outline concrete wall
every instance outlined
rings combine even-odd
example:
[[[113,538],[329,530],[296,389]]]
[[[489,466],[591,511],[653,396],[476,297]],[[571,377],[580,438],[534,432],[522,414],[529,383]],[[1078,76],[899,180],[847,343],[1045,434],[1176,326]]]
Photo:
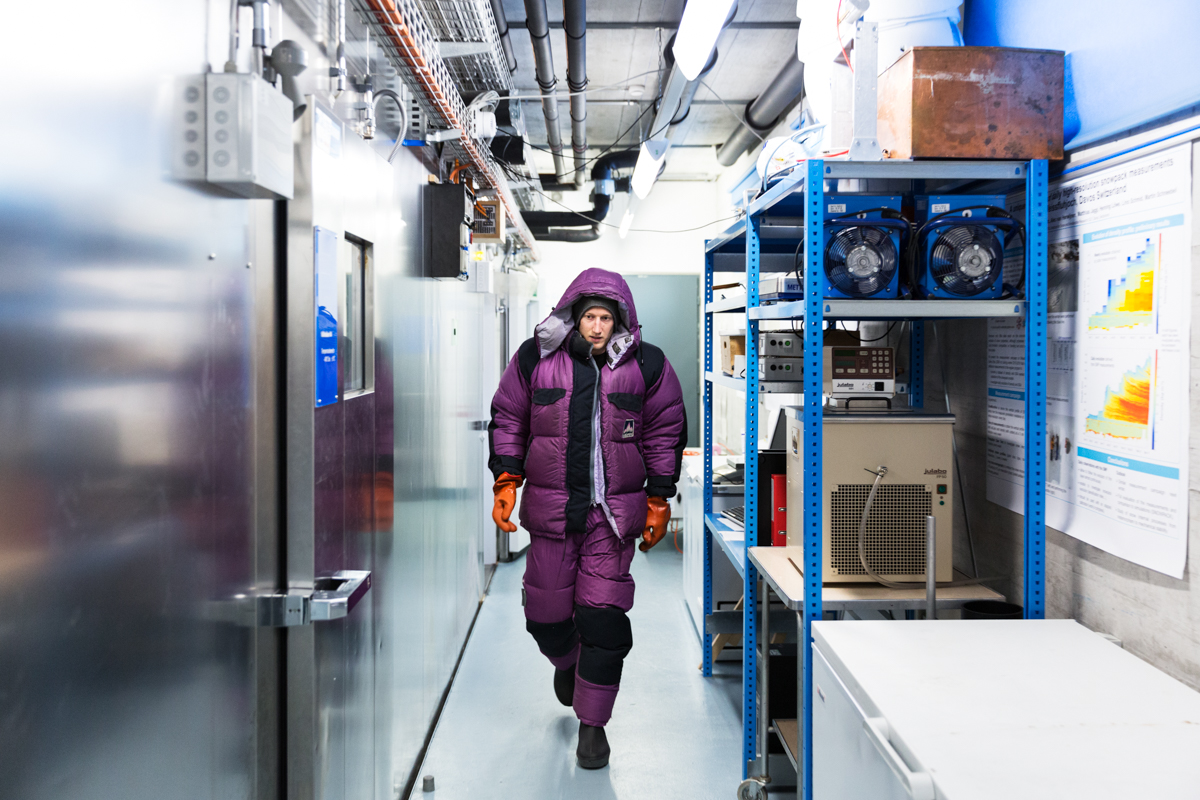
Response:
[[[1192,579],[1200,565],[1200,453],[1197,436],[1200,412],[1192,402],[1189,550],[1184,578],[1177,580],[1121,559],[1052,529],[1047,531],[1047,617],[1076,619],[1090,628],[1113,634],[1123,641],[1125,648],[1194,688],[1200,689],[1200,590]],[[939,344],[944,344],[952,409],[958,417],[957,432],[961,466],[967,489],[966,501],[981,575],[1011,576],[996,587],[1021,604],[1022,516],[986,501],[986,360],[978,356],[987,350],[987,324],[982,321],[939,322],[937,336],[927,335],[926,407],[941,407],[943,385],[939,368]],[[1193,300],[1190,386],[1200,385],[1200,279],[1200,226],[1193,231]],[[961,518],[956,526],[955,561],[960,570],[970,564]],[[1194,182],[1193,203],[1200,197]]]

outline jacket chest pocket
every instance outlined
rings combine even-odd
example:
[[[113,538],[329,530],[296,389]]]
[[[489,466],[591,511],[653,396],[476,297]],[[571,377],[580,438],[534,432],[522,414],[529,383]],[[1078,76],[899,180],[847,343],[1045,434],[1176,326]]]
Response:
[[[606,395],[611,408],[609,427],[609,440],[623,442],[640,442],[642,438],[642,421],[643,398],[641,394],[613,392]]]
[[[553,387],[535,389],[532,394],[532,400],[530,420],[530,436],[558,436],[562,434],[564,426],[566,403],[564,399],[566,395],[566,389]]]

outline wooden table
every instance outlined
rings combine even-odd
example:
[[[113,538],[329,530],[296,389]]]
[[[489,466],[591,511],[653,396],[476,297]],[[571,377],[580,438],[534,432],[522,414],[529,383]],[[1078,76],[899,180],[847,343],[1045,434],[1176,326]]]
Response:
[[[759,715],[756,752],[760,753],[762,773],[769,780],[767,735],[773,730],[784,746],[789,760],[799,776],[799,720],[803,718],[803,673],[800,666],[803,662],[803,618],[804,602],[803,549],[799,547],[749,547],[748,560],[757,568],[761,584],[762,609],[746,609],[744,613],[750,614],[757,633],[755,641],[761,643],[766,655],[759,653],[761,679],[757,683],[762,710]],[[797,713],[795,719],[769,719],[769,616],[765,613],[769,606],[768,586],[789,609],[797,613]],[[927,607],[925,588],[895,589],[872,583],[852,584],[825,584],[822,593],[822,609],[857,618],[860,613],[889,611],[914,612]],[[936,609],[954,610],[973,600],[1005,600],[1004,596],[982,585],[938,589],[936,596]],[[955,580],[969,577],[956,571]]]

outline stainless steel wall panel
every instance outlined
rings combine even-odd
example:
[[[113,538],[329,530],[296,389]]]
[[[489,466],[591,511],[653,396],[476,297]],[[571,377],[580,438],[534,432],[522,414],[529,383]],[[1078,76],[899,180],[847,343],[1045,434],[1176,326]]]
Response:
[[[423,278],[420,187],[427,180],[428,170],[406,150],[393,162],[395,199],[405,221],[395,266],[380,272],[376,308],[381,350],[391,353],[393,401],[395,492],[391,563],[378,566],[388,584],[387,617],[378,619],[391,678],[392,721],[390,746],[397,780],[402,786],[409,776],[478,606],[482,584],[482,554],[478,513],[490,493],[478,470],[481,447],[471,421],[488,417],[480,399],[491,392],[483,386],[482,361],[492,352],[483,331],[494,326],[492,304],[457,281],[434,281]]]
[[[361,603],[347,620],[346,660],[352,666],[346,679],[344,705],[346,717],[356,723],[347,727],[345,744],[346,756],[346,798],[374,798],[375,766],[375,648],[373,644],[374,605]],[[344,491],[345,563],[376,571],[374,555],[375,524],[374,505],[375,481],[375,448],[378,442],[375,432],[376,400],[374,392],[344,400],[346,449]],[[387,800],[387,794],[381,794],[381,800]]]
[[[213,604],[254,584],[252,342],[254,335],[254,202],[208,196],[161,179],[160,145],[167,135],[171,80],[204,69],[206,3],[137,4],[120,0],[104,5],[104,20],[137,20],[137,25],[106,25],[104,37],[94,35],[95,5],[69,0],[55,11],[73,22],[56,37],[65,49],[44,77],[58,88],[51,94],[23,80],[7,84],[0,129],[0,473],[0,797],[30,799],[252,798],[255,787],[251,632],[209,619]],[[11,9],[5,21],[12,40],[0,57],[8,74],[18,74],[43,52],[28,35],[36,9]],[[146,47],[146,30],[168,46]]]
[[[209,800],[323,797],[390,800],[409,778],[477,606],[482,586],[480,519],[492,502],[480,469],[486,447],[471,422],[486,418],[492,383],[479,359],[490,358],[493,302],[458,283],[423,279],[419,191],[428,171],[408,150],[386,165],[390,143],[345,137],[340,169],[310,158],[297,163],[295,201],[283,204],[220,197],[161,177],[176,78],[223,66],[228,6],[191,0],[151,4],[66,2],[54,8],[65,17],[66,55],[46,63],[43,51],[15,32],[0,58],[14,75],[39,62],[56,92],[18,81],[7,88],[0,130],[0,472],[0,799],[41,800]],[[312,351],[297,350],[281,383],[275,332],[311,329],[313,222],[360,236],[375,246],[375,391],[313,411]],[[346,620],[286,629],[251,629],[226,622],[235,596],[310,584],[319,570],[372,569],[374,588]],[[309,52],[301,90],[328,99],[328,59],[286,14],[283,28]],[[16,9],[6,20],[17,33],[38,21],[38,11]],[[244,33],[238,62],[248,63],[249,36]]]

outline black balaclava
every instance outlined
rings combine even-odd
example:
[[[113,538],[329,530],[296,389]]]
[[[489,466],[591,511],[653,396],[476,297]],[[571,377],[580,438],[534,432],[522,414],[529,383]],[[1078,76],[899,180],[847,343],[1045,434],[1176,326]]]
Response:
[[[572,316],[576,327],[585,312],[591,308],[600,307],[608,311],[612,316],[616,325],[620,323],[620,316],[617,302],[607,297],[596,295],[587,295],[575,302],[572,307]]]

